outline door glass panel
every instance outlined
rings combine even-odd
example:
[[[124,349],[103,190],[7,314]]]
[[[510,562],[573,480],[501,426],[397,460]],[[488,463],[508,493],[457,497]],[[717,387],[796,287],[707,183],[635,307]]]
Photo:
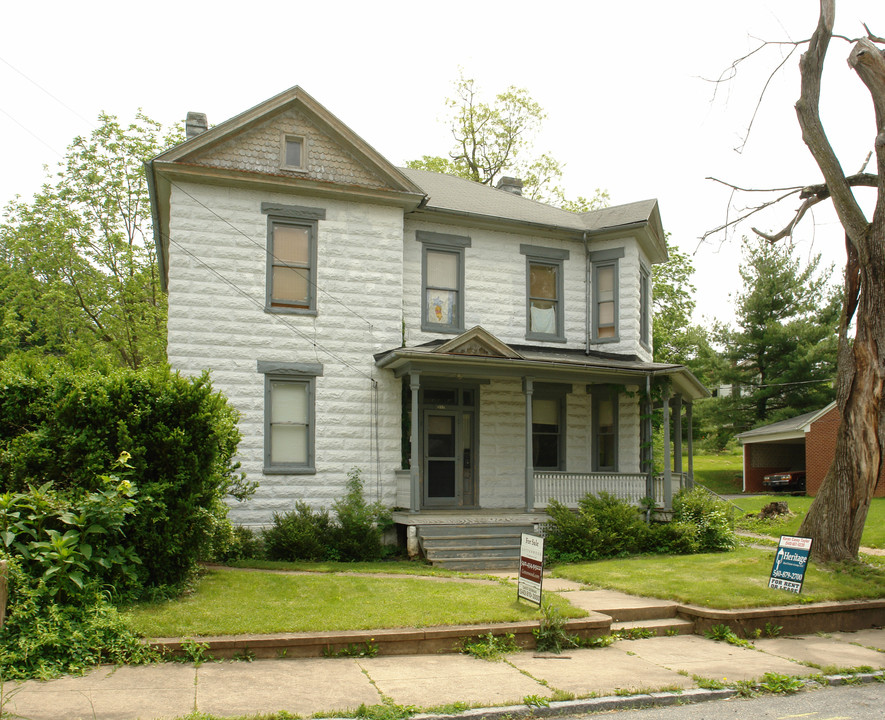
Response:
[[[428,416],[428,457],[437,458],[454,458],[455,450],[454,417],[450,416]]]

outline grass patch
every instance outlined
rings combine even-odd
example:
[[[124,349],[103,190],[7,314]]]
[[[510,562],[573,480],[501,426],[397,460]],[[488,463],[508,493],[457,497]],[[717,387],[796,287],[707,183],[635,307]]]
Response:
[[[801,595],[767,588],[775,551],[742,547],[731,552],[680,556],[643,556],[597,561],[554,568],[554,575],[597,587],[617,590],[636,595],[655,597],[714,608],[744,608],[854,599],[868,599],[885,597],[885,567],[869,565],[851,565],[821,568],[813,564],[809,566]]]
[[[198,636],[227,634],[354,630],[518,621],[539,618],[538,609],[517,601],[515,586],[496,583],[441,582],[410,577],[390,578],[317,573],[302,575],[289,575],[232,570],[208,572],[197,584],[193,594],[178,600],[133,607],[125,615],[134,631],[150,637]],[[586,612],[573,607],[552,593],[549,598],[563,615],[570,617],[586,616]]]
[[[740,498],[736,503],[747,513],[757,513],[764,506],[774,501],[786,501],[790,509],[797,516],[783,519],[761,520],[737,516],[736,521],[736,528],[777,538],[782,534],[791,535],[797,534],[802,521],[814,498],[806,496],[772,495],[755,495]],[[885,498],[874,498],[871,502],[861,541],[862,546],[876,548],[885,548]]]
[[[483,579],[485,576],[473,573],[466,573],[438,568],[422,562],[414,561],[339,562],[329,561],[312,562],[306,561],[281,561],[249,559],[228,562],[229,567],[314,573],[355,573],[442,577],[466,577]]]
[[[694,454],[693,467],[695,481],[703,485],[717,494],[738,494],[742,492],[742,448],[738,448],[713,454]],[[683,458],[683,468],[688,468],[688,462],[687,458]]]

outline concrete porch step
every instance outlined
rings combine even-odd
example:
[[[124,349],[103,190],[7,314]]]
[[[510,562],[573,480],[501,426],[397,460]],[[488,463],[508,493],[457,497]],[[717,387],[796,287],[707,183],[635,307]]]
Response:
[[[522,532],[533,532],[533,527],[511,523],[482,523],[472,522],[464,524],[440,524],[418,525],[417,534],[420,546],[425,556],[432,564],[449,569],[464,570],[515,570],[518,566],[519,552]]]

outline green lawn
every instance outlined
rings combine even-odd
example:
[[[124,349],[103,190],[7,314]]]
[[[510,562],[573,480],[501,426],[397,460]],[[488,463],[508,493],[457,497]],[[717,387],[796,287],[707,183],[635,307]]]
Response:
[[[775,551],[750,548],[739,548],[733,552],[680,556],[642,556],[555,567],[554,575],[597,587],[618,590],[632,594],[667,599],[714,608],[742,608],[854,599],[885,598],[885,567],[864,565],[822,569],[813,564],[809,566],[801,595],[767,588]]]
[[[738,498],[734,502],[743,512],[738,512],[736,525],[738,530],[745,530],[777,538],[783,534],[791,535],[797,533],[802,520],[814,498],[803,496],[755,495]],[[885,498],[874,498],[871,503],[861,540],[863,546],[875,548],[885,548]],[[761,520],[743,517],[748,513],[756,513],[764,506],[773,501],[787,501],[789,509],[797,516],[781,520]]]
[[[742,450],[738,449],[714,454],[695,454],[693,462],[693,467],[695,480],[709,489],[719,494],[736,494],[742,492]],[[687,458],[683,458],[683,469],[688,467]]]
[[[517,600],[515,585],[496,582],[444,581],[432,578],[364,576],[360,575],[317,573],[292,575],[241,570],[210,571],[198,582],[195,592],[182,599],[156,604],[139,606],[127,611],[128,622],[135,631],[149,637],[190,636],[225,634],[351,630],[517,621],[537,618],[539,614],[535,606]],[[586,612],[570,606],[552,593],[548,596],[566,617],[585,617]]]

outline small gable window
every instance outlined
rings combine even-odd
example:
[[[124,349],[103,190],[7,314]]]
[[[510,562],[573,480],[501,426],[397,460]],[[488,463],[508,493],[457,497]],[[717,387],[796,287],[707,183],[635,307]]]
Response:
[[[282,140],[281,161],[281,165],[283,169],[302,171],[306,170],[306,143],[304,137],[285,134]]]

